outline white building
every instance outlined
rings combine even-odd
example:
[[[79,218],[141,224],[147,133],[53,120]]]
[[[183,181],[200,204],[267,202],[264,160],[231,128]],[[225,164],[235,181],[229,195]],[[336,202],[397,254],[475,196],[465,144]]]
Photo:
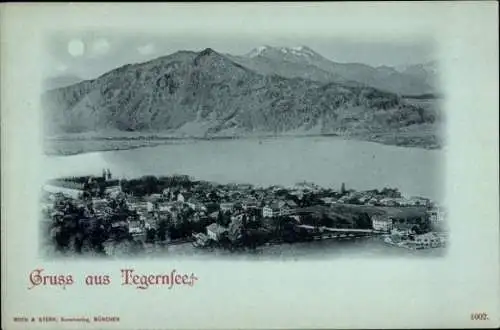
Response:
[[[214,223],[206,227],[207,233],[207,235],[213,240],[219,240],[228,230],[227,228],[215,223]]]
[[[388,217],[384,215],[374,215],[372,218],[372,225],[373,229],[378,231],[389,232],[393,227],[393,220]]]
[[[220,205],[220,209],[222,212],[231,211],[234,209],[234,203],[221,203]]]
[[[433,225],[437,225],[441,224],[444,221],[445,217],[445,213],[443,209],[439,208],[435,208],[428,211],[429,217],[429,219]]]
[[[274,204],[264,206],[262,212],[264,218],[269,218],[279,216],[281,212],[280,213],[281,210],[278,204],[276,203],[272,203]]]
[[[112,195],[115,195],[121,192],[122,192],[122,190],[121,185],[118,185],[114,186],[110,186],[105,189],[105,193]]]
[[[322,200],[325,204],[330,205],[328,204],[333,204],[336,200],[335,198],[331,197],[326,197],[319,199]]]
[[[434,248],[442,246],[444,243],[444,238],[440,237],[433,233],[427,233],[425,234],[416,236],[415,239],[414,243],[415,247],[420,248]]]

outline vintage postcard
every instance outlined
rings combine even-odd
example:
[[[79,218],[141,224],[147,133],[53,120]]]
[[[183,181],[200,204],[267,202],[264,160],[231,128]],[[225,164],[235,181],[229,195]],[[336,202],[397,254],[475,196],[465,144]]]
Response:
[[[231,329],[298,328],[494,328],[500,325],[498,150],[498,6],[495,2],[297,3],[78,4],[6,4],[1,7],[2,234],[2,329]]]

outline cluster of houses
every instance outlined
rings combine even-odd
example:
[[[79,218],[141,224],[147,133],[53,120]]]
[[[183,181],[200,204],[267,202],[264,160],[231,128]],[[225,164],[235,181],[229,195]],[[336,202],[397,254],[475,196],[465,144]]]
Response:
[[[204,235],[212,240],[219,240],[228,230],[229,222],[242,221],[243,216],[248,222],[285,216],[293,218],[300,224],[302,211],[304,207],[301,202],[305,196],[318,196],[317,200],[325,206],[340,204],[345,205],[353,204],[377,207],[381,212],[375,212],[371,217],[372,230],[383,232],[390,232],[394,230],[411,231],[413,225],[422,219],[427,219],[433,224],[438,225],[444,221],[444,212],[433,205],[427,198],[404,198],[396,194],[388,197],[376,191],[358,192],[352,191],[334,192],[325,195],[325,190],[316,185],[304,182],[292,187],[273,186],[266,188],[256,188],[251,185],[230,184],[222,185],[201,182],[189,189],[181,186],[167,187],[160,193],[139,197],[124,193],[120,184],[106,186],[105,197],[94,197],[85,201],[81,199],[81,191],[54,186],[45,186],[43,190],[50,195],[61,194],[74,199],[90,213],[98,217],[112,218],[120,208],[128,212],[126,217],[112,223],[112,227],[124,229],[134,236],[144,235],[148,229],[157,229],[162,219],[174,225],[184,222],[200,222],[207,223]],[[230,220],[221,224],[221,216],[226,216]]]

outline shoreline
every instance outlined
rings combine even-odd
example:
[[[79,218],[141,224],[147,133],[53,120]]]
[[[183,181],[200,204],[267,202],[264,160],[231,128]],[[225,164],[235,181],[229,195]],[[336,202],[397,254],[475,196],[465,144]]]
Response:
[[[130,150],[148,147],[154,147],[162,145],[185,143],[200,141],[235,140],[254,140],[280,138],[296,138],[329,137],[350,141],[370,142],[390,146],[405,148],[414,148],[428,150],[443,150],[442,142],[438,144],[436,135],[410,136],[399,135],[388,133],[371,133],[346,135],[334,133],[326,133],[324,134],[309,134],[251,135],[229,136],[207,136],[203,137],[189,136],[146,135],[128,136],[62,136],[49,138],[45,138],[44,143],[44,154],[47,156],[71,156],[85,153],[115,151]]]

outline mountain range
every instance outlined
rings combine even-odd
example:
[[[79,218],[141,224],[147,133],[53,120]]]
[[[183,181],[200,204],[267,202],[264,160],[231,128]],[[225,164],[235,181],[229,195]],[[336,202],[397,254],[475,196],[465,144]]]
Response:
[[[233,61],[263,74],[273,73],[289,78],[300,77],[322,82],[349,82],[369,86],[399,94],[406,94],[415,95],[436,93],[436,78],[435,63],[433,62],[405,67],[400,70],[387,66],[373,67],[365,64],[355,63],[339,63],[329,60],[313,50],[306,46],[290,47],[280,47],[262,46],[254,49],[244,56],[225,55]]]
[[[50,134],[113,130],[128,131],[166,131],[191,136],[229,135],[306,132],[325,133],[385,132],[412,126],[434,123],[440,115],[431,102],[426,104],[410,102],[400,94],[419,94],[436,92],[432,86],[433,74],[424,67],[408,68],[401,72],[389,67],[374,68],[363,64],[341,64],[330,61],[306,47],[278,48],[262,46],[243,56],[222,54],[208,48],[200,52],[181,51],[146,62],[122,66],[94,79],[47,91],[42,96],[42,105],[45,112],[45,128]]]

